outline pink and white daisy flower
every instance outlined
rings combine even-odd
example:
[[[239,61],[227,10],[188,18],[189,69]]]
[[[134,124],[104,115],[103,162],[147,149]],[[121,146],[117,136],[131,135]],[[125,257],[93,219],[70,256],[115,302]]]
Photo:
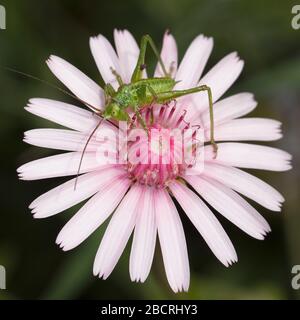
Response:
[[[75,178],[64,183],[37,198],[29,206],[35,218],[45,218],[59,213],[85,200],[89,199],[60,232],[56,241],[63,250],[73,249],[84,241],[108,218],[112,215],[96,256],[93,270],[95,275],[106,279],[114,268],[133,232],[129,267],[131,280],[145,282],[150,270],[158,235],[168,282],[175,292],[188,290],[190,278],[189,263],[185,236],[180,218],[172,198],[175,198],[215,255],[226,267],[237,261],[237,255],[229,238],[221,225],[206,203],[248,234],[257,239],[263,239],[270,230],[269,223],[241,195],[246,197],[273,211],[280,211],[284,198],[279,192],[263,181],[239,168],[285,171],[290,169],[291,156],[287,152],[270,147],[234,141],[271,141],[281,138],[280,121],[260,118],[240,118],[253,110],[257,104],[251,93],[241,93],[219,100],[240,75],[244,62],[234,53],[227,55],[202,77],[203,71],[213,47],[213,40],[202,35],[196,37],[189,47],[178,67],[177,45],[171,34],[165,33],[161,56],[168,70],[172,65],[173,77],[179,81],[174,89],[184,89],[204,84],[212,88],[215,116],[215,137],[218,142],[218,151],[216,159],[212,147],[209,143],[202,149],[204,156],[204,169],[187,175],[188,167],[177,162],[176,158],[169,164],[155,164],[148,162],[141,164],[105,164],[98,161],[101,144],[94,136],[88,145],[83,160],[76,186],[74,191]],[[63,126],[68,129],[37,129],[26,131],[24,141],[35,146],[67,151],[63,153],[30,162],[17,169],[21,180],[34,180],[76,175],[82,151],[90,134],[99,121],[99,117],[91,112],[75,106],[54,100],[36,98],[30,100],[25,110]],[[204,131],[205,141],[209,142],[210,127],[207,94],[201,92],[178,99],[175,104],[150,106],[142,113],[145,121],[154,128],[170,130],[174,128],[201,127]],[[111,83],[116,90],[118,85],[111,67],[120,74],[125,83],[129,83],[140,51],[137,44],[130,32],[114,30],[115,50],[106,38],[101,35],[90,39],[90,47],[100,73],[105,83]],[[71,92],[88,105],[103,109],[105,102],[103,89],[74,66],[57,56],[51,56],[47,63],[52,72]],[[110,128],[113,132],[117,130],[116,124],[104,122],[98,131]],[[128,143],[128,152],[135,151],[136,144]],[[161,68],[157,66],[155,76],[163,76]],[[149,120],[150,109],[154,110],[153,119]],[[144,140],[140,140],[138,144],[143,145]]]

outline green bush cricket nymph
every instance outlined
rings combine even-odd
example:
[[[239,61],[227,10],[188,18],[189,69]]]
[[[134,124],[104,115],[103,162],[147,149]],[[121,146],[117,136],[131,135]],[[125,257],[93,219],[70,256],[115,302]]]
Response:
[[[176,82],[167,71],[155,45],[152,39],[149,35],[143,35],[140,46],[140,51],[136,66],[133,73],[129,84],[124,84],[119,74],[117,74],[115,70],[111,69],[113,74],[115,75],[119,85],[117,92],[110,84],[106,84],[104,90],[105,90],[106,102],[103,112],[99,110],[95,112],[105,119],[110,119],[118,121],[131,121],[128,111],[130,108],[136,115],[142,126],[147,130],[146,126],[143,119],[140,114],[140,110],[147,106],[155,103],[164,104],[183,96],[202,91],[206,91],[208,94],[210,117],[210,136],[211,134],[210,141],[214,148],[215,153],[217,150],[217,146],[214,139],[214,126],[213,111],[212,94],[211,90],[208,86],[204,85],[184,90],[173,90]],[[150,45],[164,73],[164,77],[142,79],[142,70],[146,68],[145,59],[146,49],[148,44]]]
[[[211,89],[207,85],[203,85],[183,90],[173,90],[177,82],[170,75],[172,70],[167,71],[155,44],[150,35],[144,35],[141,40],[138,59],[129,84],[125,84],[119,74],[111,68],[112,73],[114,74],[119,85],[117,92],[110,83],[104,85],[105,99],[105,105],[103,110],[89,104],[70,93],[52,84],[31,75],[9,68],[4,68],[9,70],[43,82],[63,92],[88,106],[92,110],[101,118],[100,120],[89,136],[82,151],[77,173],[77,177],[79,175],[84,155],[88,145],[96,131],[100,126],[103,120],[125,121],[132,122],[129,111],[130,110],[134,112],[136,118],[142,127],[148,132],[148,128],[141,114],[141,110],[148,106],[156,104],[166,104],[186,95],[202,91],[206,91],[208,96],[210,119],[210,140],[215,156],[217,155],[217,145],[214,138],[214,121],[212,95]],[[148,44],[153,51],[164,74],[164,77],[156,77],[143,79],[143,71],[146,67],[145,58]]]
[[[210,140],[216,157],[217,154],[217,145],[214,138],[214,121],[212,95],[211,89],[207,86],[203,85],[183,90],[172,90],[177,82],[170,76],[171,72],[168,73],[155,45],[152,39],[149,35],[144,35],[141,40],[140,46],[140,50],[136,66],[133,73],[129,84],[124,84],[122,78],[115,70],[111,69],[112,73],[114,74],[120,87],[115,91],[111,84],[106,84],[104,88],[106,101],[105,106],[103,111],[93,107],[94,112],[102,118],[89,137],[83,150],[78,170],[79,173],[85,151],[90,140],[101,124],[103,120],[127,121],[129,122],[132,120],[128,111],[131,109],[142,126],[147,132],[148,129],[140,112],[144,107],[151,105],[155,103],[164,104],[183,96],[202,91],[206,91],[208,95],[210,118]],[[143,71],[146,67],[145,58],[147,46],[149,44],[155,55],[164,73],[164,77],[142,79]]]

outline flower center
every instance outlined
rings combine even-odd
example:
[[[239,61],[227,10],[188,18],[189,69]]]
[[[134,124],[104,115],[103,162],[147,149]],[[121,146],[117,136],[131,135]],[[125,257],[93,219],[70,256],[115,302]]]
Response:
[[[154,186],[159,188],[167,186],[168,182],[177,178],[184,173],[188,165],[184,160],[184,155],[185,147],[183,143],[183,129],[187,127],[187,123],[183,121],[185,113],[182,111],[180,115],[174,116],[175,108],[170,106],[162,105],[164,106],[157,106],[155,109],[147,108],[142,112],[142,119],[145,121],[144,126],[139,119],[133,118],[128,134],[127,149],[127,162],[125,165],[129,178],[144,185]],[[163,115],[167,110],[167,114]]]

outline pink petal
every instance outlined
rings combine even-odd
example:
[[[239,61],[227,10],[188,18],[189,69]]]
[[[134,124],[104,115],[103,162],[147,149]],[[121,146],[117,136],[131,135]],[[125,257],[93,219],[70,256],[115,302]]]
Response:
[[[200,35],[195,38],[187,50],[179,66],[176,76],[176,81],[180,81],[175,87],[177,90],[190,88],[196,86],[201,76],[208,59],[212,50],[213,44],[212,38],[208,38],[203,36],[204,35]]]
[[[102,109],[104,105],[104,92],[97,83],[92,80],[83,73],[78,69],[63,59],[53,55],[47,60],[47,65],[54,74],[63,84],[80,99],[93,107],[98,109]]]
[[[99,118],[94,116],[92,112],[83,109],[72,105],[57,101],[48,99],[37,98],[33,99],[30,99],[28,106],[24,108],[29,112],[38,116],[46,119],[71,129],[83,132],[89,131],[97,125]]]
[[[281,128],[281,122],[272,119],[254,118],[243,118],[239,119],[232,120],[216,127],[215,130],[215,140],[220,141],[270,141],[277,140],[282,138]],[[205,133],[206,139],[208,142],[210,139],[210,133],[208,129]]]
[[[111,184],[102,190],[90,199],[69,221],[60,232],[55,242],[65,251],[70,250],[77,246],[87,238],[107,219],[117,206],[124,196],[130,185],[130,181],[126,178],[120,178],[111,181]]]
[[[224,166],[216,164],[210,163],[205,163],[203,175],[213,179],[227,186],[253,200],[265,207],[271,210],[276,211],[281,211],[281,205],[284,200],[283,196],[276,190],[274,188],[258,178],[243,171],[236,168]]]
[[[83,151],[86,145],[86,152],[100,152],[102,146],[107,151],[115,153],[117,152],[117,145],[115,132],[104,127],[101,127],[93,136],[90,140],[88,144],[86,144],[90,136],[90,133],[83,133],[69,130],[55,129],[35,129],[28,131],[24,133],[24,142],[33,145],[41,147],[61,150],[70,151]],[[109,143],[104,141],[104,136],[109,138]],[[103,140],[99,138],[101,138],[101,134],[103,134]]]
[[[69,153],[65,153],[36,160],[27,163],[18,168],[17,170],[20,179],[25,180],[34,180],[50,178],[63,176],[76,175],[78,170],[82,152],[71,152]],[[99,169],[104,166],[107,159],[101,158],[98,153],[93,153],[89,152],[84,155],[80,171],[80,173],[84,173]]]
[[[140,204],[139,211],[137,216],[132,245],[130,257],[130,276],[132,281],[139,281],[144,282],[146,279],[150,271],[153,259],[154,252],[156,240],[157,227],[156,226],[154,204],[154,189],[147,187],[143,187],[144,196]]]
[[[217,258],[227,267],[232,263],[237,261],[237,256],[233,246],[225,231],[219,222],[210,210],[198,196],[188,188],[181,183],[176,182],[172,182],[169,186],[174,196],[181,206],[187,215],[204,239]]]
[[[172,68],[171,78],[172,77],[176,74],[178,62],[178,54],[176,41],[174,37],[168,32],[166,32],[163,39],[163,44],[161,52],[161,58],[164,63],[167,73],[168,71],[169,73]],[[154,75],[156,77],[163,77],[165,76],[161,67],[159,63],[158,62]]]
[[[218,150],[216,159],[214,159],[214,153],[211,145],[205,147],[205,159],[210,162],[217,163],[224,165],[238,167],[243,168],[260,169],[274,171],[285,171],[291,169],[290,161],[292,157],[290,154],[282,150],[266,146],[242,143],[218,143]]]
[[[243,68],[244,62],[237,56],[236,51],[226,56],[220,61],[200,80],[199,85],[206,85],[210,87],[212,91],[213,102],[216,102],[231,86],[239,76]],[[195,109],[195,113],[191,115],[189,120],[191,120],[194,122],[198,122],[198,117],[203,111],[208,109],[208,96],[207,92],[203,91],[189,96],[190,100],[191,108]]]
[[[101,75],[105,83],[110,83],[116,90],[119,86],[115,76],[112,72],[111,68],[117,72],[123,79],[124,76],[120,67],[119,60],[117,56],[115,51],[109,41],[102,35],[98,35],[97,37],[90,37],[90,48],[95,61]]]
[[[124,77],[123,81],[126,83],[130,83],[131,77],[133,73],[134,69],[136,65],[139,53],[139,48],[134,38],[131,33],[126,30],[120,30],[114,29],[114,38],[116,49],[120,63],[120,67],[123,71],[122,73]]]
[[[254,110],[257,104],[254,97],[251,93],[240,93],[221,100],[214,104],[213,108],[214,112],[214,122],[215,126],[225,123],[233,119],[238,118],[245,115]],[[210,128],[210,115],[209,108],[202,113],[201,117],[204,124],[205,128]]]
[[[94,262],[93,272],[96,277],[97,274],[101,278],[105,279],[110,275],[118,261],[127,243],[135,225],[136,217],[138,213],[143,195],[144,188],[143,188],[138,184],[131,187],[129,191],[120,204],[110,221],[102,240]]]
[[[155,189],[155,204],[156,220],[161,249],[166,273],[169,284],[174,292],[187,291],[189,286],[190,273],[189,268],[188,256],[184,231],[178,213],[174,204],[167,192],[161,189]]]
[[[124,176],[124,170],[113,166],[108,166],[99,170],[79,176],[77,180],[74,178],[43,194],[30,204],[29,208],[32,209],[35,218],[43,218],[51,216],[63,211],[79,203],[105,188],[107,184],[118,177]],[[75,181],[76,183],[76,190],[75,187]]]
[[[206,177],[192,176],[184,177],[190,185],[214,208],[230,221],[252,237],[262,240],[265,237],[266,233],[270,231],[270,228],[266,220],[251,206],[245,200],[232,190],[216,181]]]

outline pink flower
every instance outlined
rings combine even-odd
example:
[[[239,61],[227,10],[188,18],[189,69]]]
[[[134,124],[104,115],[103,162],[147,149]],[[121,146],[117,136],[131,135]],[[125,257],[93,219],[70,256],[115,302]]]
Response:
[[[191,44],[177,69],[177,46],[172,34],[165,34],[161,56],[167,68],[172,68],[174,78],[179,81],[175,89],[190,88],[199,84],[206,84],[212,89],[215,114],[215,136],[218,143],[218,151],[216,159],[209,143],[203,148],[204,170],[194,170],[193,175],[186,173],[194,169],[179,162],[175,156],[169,164],[153,163],[148,159],[143,163],[107,164],[99,162],[99,148],[102,144],[95,134],[88,145],[83,161],[75,190],[74,185],[76,177],[37,198],[29,206],[35,218],[45,218],[61,212],[85,200],[89,199],[60,232],[56,241],[63,250],[70,250],[79,245],[97,229],[108,217],[112,216],[97,253],[94,264],[94,274],[105,279],[110,275],[128,242],[130,235],[134,233],[129,264],[131,280],[145,282],[151,268],[157,235],[160,243],[167,278],[171,287],[175,292],[188,290],[190,277],[187,248],[183,227],[172,198],[176,199],[215,255],[226,267],[237,261],[235,249],[223,228],[205,202],[248,234],[257,239],[263,239],[270,230],[268,223],[241,195],[246,197],[273,211],[280,211],[284,199],[278,191],[258,178],[237,168],[259,169],[275,171],[289,171],[291,156],[284,151],[270,147],[234,141],[271,141],[281,138],[280,121],[260,118],[240,118],[253,110],[257,105],[251,93],[241,93],[219,100],[238,77],[244,65],[235,52],[227,55],[202,77],[203,71],[213,47],[213,39],[199,35]],[[91,112],[69,104],[47,99],[31,99],[25,110],[63,126],[69,129],[37,129],[26,131],[24,141],[35,146],[67,151],[68,152],[27,163],[18,169],[20,179],[33,180],[76,175],[83,148],[88,137],[99,121],[99,117]],[[209,116],[207,95],[201,92],[178,99],[175,104],[150,106],[143,111],[143,117],[152,129],[166,129],[166,133],[175,128],[182,130],[199,126],[204,130],[205,141],[209,142]],[[103,80],[117,89],[118,85],[111,71],[111,67],[121,75],[125,83],[129,83],[140,50],[130,32],[116,30],[114,34],[116,51],[102,35],[90,39],[90,47]],[[100,86],[66,61],[56,56],[51,56],[47,63],[52,72],[81,100],[100,109],[105,105],[103,90]],[[98,129],[98,133],[107,129],[118,130],[113,124],[106,122]],[[135,150],[137,143],[128,142],[128,155]],[[155,76],[162,76],[161,67],[157,66]],[[141,139],[138,143],[143,147],[145,140]],[[156,151],[151,147],[149,151],[152,155]],[[153,109],[153,121],[149,119]],[[112,158],[116,155],[112,150]]]

